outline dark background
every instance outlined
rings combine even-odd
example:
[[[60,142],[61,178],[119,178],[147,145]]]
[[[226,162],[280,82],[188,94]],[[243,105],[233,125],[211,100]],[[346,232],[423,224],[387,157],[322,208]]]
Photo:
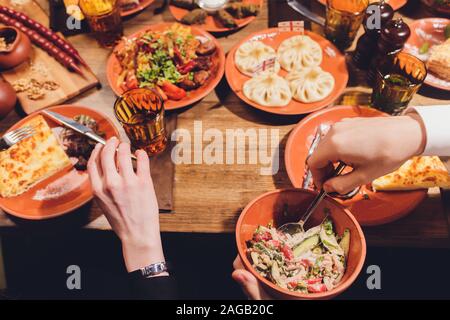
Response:
[[[77,230],[52,235],[32,234],[19,234],[2,237],[8,284],[8,291],[3,293],[4,298],[17,299],[29,298],[40,299],[56,298],[71,299],[127,299],[129,295],[121,253],[120,243],[112,232]],[[338,298],[342,299],[450,299],[450,253],[448,249],[369,248],[365,265],[359,277],[352,287]],[[236,255],[234,235],[182,234],[163,234],[163,240],[167,259],[172,262],[179,285],[181,298],[192,299],[237,299],[244,298],[239,288],[231,279],[232,263]],[[367,265],[377,264],[381,269],[381,290],[368,290],[365,283],[368,277],[366,273]],[[70,291],[66,287],[67,267],[73,264],[81,267],[81,290]]]

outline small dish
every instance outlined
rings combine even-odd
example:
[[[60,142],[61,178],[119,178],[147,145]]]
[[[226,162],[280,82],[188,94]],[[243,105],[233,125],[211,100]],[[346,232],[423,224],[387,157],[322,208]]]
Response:
[[[30,39],[26,35],[16,28],[9,26],[0,27],[0,38],[3,38],[5,47],[4,50],[0,50],[0,69],[4,70],[13,68],[19,65],[24,62],[30,57],[31,51],[31,46]]]
[[[426,18],[424,19],[416,20],[410,24],[410,29],[412,30],[411,35],[405,45],[404,51],[413,55],[425,62],[427,62],[430,56],[430,51],[433,46],[441,44],[446,41],[445,32],[445,28],[450,25],[450,19],[440,18]],[[437,74],[429,71],[424,83],[438,89],[450,91],[450,82],[442,78]],[[426,52],[421,52],[425,46],[427,48]]]

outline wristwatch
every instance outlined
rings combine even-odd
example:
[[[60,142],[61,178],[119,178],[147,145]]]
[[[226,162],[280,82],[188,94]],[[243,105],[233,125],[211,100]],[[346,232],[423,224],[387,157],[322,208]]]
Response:
[[[149,278],[160,274],[168,271],[169,270],[167,262],[158,262],[142,268],[132,272],[129,274],[135,277],[145,278]]]

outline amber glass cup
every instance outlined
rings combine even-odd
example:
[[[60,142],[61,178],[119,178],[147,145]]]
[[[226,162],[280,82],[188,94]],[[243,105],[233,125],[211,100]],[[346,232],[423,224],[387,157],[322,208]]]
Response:
[[[427,69],[425,63],[416,57],[407,53],[402,52],[385,57],[379,62],[377,68],[375,85],[373,90],[371,106],[387,113],[394,115],[399,115],[404,111],[413,97],[421,87],[427,75]]]
[[[363,21],[365,14],[365,12],[369,4],[369,0],[327,0],[325,34],[328,39],[332,42],[341,50],[347,50],[352,44]]]
[[[87,20],[91,30],[100,45],[106,47],[111,47],[115,45],[118,40],[120,40],[123,35],[123,27],[120,12],[119,0],[80,0],[80,7]]]
[[[164,104],[162,98],[153,90],[141,88],[129,90],[116,100],[114,108],[116,117],[123,127],[134,149],[142,149],[146,151],[149,156],[157,154],[161,152],[166,148],[167,142],[167,138],[165,126],[164,111]]]

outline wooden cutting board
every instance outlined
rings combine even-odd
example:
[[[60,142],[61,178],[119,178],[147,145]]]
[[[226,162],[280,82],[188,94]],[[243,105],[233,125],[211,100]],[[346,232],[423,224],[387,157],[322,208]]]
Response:
[[[89,68],[80,66],[84,74],[84,77],[68,70],[44,51],[33,45],[31,55],[29,61],[22,64],[15,68],[5,71],[0,71],[3,78],[11,84],[20,79],[33,78],[40,81],[50,80],[59,84],[59,88],[53,91],[46,91],[44,98],[37,100],[32,100],[28,98],[26,92],[18,93],[18,99],[25,113],[29,114],[35,111],[54,105],[61,104],[85,91],[94,87],[99,86],[99,81]],[[9,0],[0,0],[0,5],[7,6],[17,11],[21,11],[35,20],[46,26],[49,26],[49,18],[43,9],[35,2],[31,0],[20,0],[26,4],[20,5],[15,5],[19,1]]]

